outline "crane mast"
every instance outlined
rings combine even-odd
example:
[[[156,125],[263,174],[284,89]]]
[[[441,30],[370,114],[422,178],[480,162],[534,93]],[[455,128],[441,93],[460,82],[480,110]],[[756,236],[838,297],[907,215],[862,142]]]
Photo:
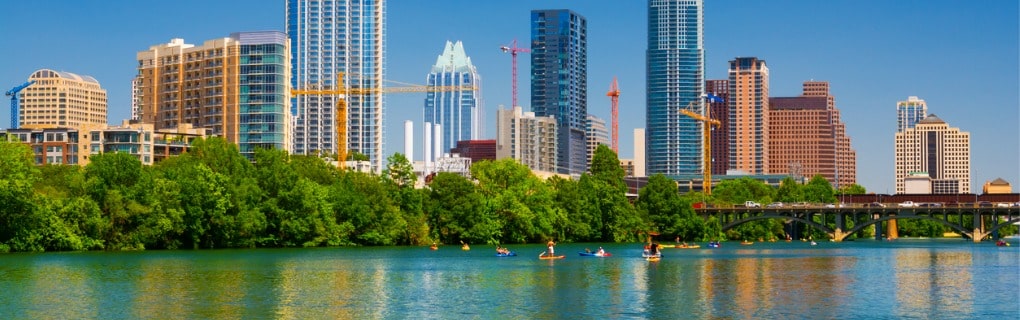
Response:
[[[19,116],[19,104],[18,93],[29,86],[36,82],[33,80],[25,83],[21,85],[15,87],[5,93],[5,95],[11,97],[10,107],[11,111],[11,129],[16,129],[20,127]]]
[[[512,41],[511,46],[501,46],[500,49],[504,52],[510,53],[512,57],[512,104],[511,108],[514,107],[519,106],[517,98],[518,94],[518,90],[517,87],[518,83],[517,78],[517,53],[529,53],[532,51],[530,49],[517,47],[517,41],[516,39]]]
[[[617,79],[615,76],[609,90],[607,93],[611,100],[611,147],[614,152],[618,153],[618,100],[620,93],[618,89]]]
[[[701,97],[697,100],[691,101],[686,108],[678,110],[679,112],[703,123],[703,171],[704,175],[703,182],[703,190],[706,195],[711,195],[711,190],[712,179],[711,170],[711,126],[718,126],[722,125],[719,121],[692,111],[693,107],[700,102]],[[709,96],[708,99],[714,100],[720,98],[713,96]]]

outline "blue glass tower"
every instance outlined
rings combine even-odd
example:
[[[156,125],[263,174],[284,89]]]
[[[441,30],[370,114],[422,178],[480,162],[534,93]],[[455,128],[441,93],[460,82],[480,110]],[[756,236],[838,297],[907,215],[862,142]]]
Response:
[[[238,145],[241,153],[249,159],[254,159],[254,153],[257,148],[268,149],[289,150],[290,142],[290,125],[289,108],[290,102],[287,96],[288,83],[290,76],[286,34],[276,31],[254,32],[233,33],[230,37],[238,40],[240,45],[239,60],[239,116]]]
[[[648,47],[646,53],[646,136],[646,174],[685,175],[702,173],[702,144],[701,123],[692,118],[682,115],[678,111],[694,102],[693,111],[704,115],[703,105],[697,101],[704,93],[703,0],[649,0],[648,23]]]
[[[385,0],[287,0],[287,21],[286,30],[291,44],[292,84],[297,88],[334,88],[338,72],[344,73],[344,87],[372,92],[382,92],[385,44],[384,40],[385,12],[384,8]],[[338,95],[301,95],[295,97],[292,111],[295,117],[293,150],[295,154],[336,153],[338,149],[336,109]],[[357,152],[367,155],[375,172],[382,168],[383,153],[383,96],[379,94],[347,94],[345,98],[347,107],[347,119],[340,119],[339,123],[346,123],[347,141],[338,142],[346,144],[348,153]]]
[[[480,128],[481,119],[480,91],[481,79],[470,59],[466,54],[461,42],[452,43],[447,41],[443,53],[438,58],[427,77],[426,82],[427,87],[432,88],[439,86],[474,86],[475,90],[455,90],[451,91],[429,90],[426,95],[424,111],[424,122],[442,125],[442,145],[448,149],[456,146],[458,141],[467,140],[476,140],[481,135]]]
[[[532,10],[531,15],[531,99],[532,109],[536,116],[552,116],[556,118],[558,127],[557,138],[557,172],[567,174],[580,174],[587,170],[586,142],[585,138],[587,115],[587,26],[585,18],[570,10]]]

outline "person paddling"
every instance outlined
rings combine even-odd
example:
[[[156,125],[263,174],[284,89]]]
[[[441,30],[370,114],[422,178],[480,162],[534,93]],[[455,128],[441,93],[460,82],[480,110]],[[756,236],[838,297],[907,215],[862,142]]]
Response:
[[[550,256],[555,256],[554,251],[554,247],[556,243],[551,239],[550,239],[547,244],[549,255]]]

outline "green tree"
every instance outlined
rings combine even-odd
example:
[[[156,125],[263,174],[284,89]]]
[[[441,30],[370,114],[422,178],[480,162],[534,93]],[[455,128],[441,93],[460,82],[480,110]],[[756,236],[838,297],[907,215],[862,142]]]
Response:
[[[678,192],[676,183],[660,173],[649,177],[648,183],[640,190],[638,199],[635,204],[639,211],[643,213],[649,220],[652,229],[663,234],[675,235],[684,240],[696,240],[702,238],[705,228],[703,220],[695,214],[689,201],[681,197]]]
[[[817,174],[811,178],[811,180],[803,187],[804,201],[816,203],[834,203],[836,200],[835,193],[831,185],[825,177],[819,174]]]
[[[601,240],[618,242],[635,240],[636,233],[647,227],[645,223],[636,212],[626,196],[628,188],[623,179],[625,174],[615,153],[605,145],[598,145],[593,157],[591,175],[582,175],[580,183],[581,189],[586,191],[586,201],[590,208],[601,221]]]
[[[842,195],[861,195],[866,194],[866,190],[863,186],[856,184],[852,184],[850,185],[842,186],[838,189],[838,193]]]
[[[477,179],[480,191],[485,200],[485,211],[499,219],[503,227],[501,243],[543,242],[551,238],[562,239],[565,217],[556,215],[560,213],[553,208],[551,191],[538,177],[534,176],[529,168],[511,159],[504,159],[493,161],[482,161],[471,166],[472,176]]]

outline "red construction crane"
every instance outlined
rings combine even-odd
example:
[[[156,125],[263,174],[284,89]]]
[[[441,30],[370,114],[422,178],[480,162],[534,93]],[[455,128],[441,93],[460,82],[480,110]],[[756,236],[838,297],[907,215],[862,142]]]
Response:
[[[517,54],[521,52],[525,53],[529,53],[532,51],[530,49],[517,47],[517,41],[515,38],[512,42],[510,46],[501,46],[501,50],[504,52],[509,52],[512,57],[512,103],[513,103],[512,107],[518,106],[517,93]]]
[[[611,137],[612,141],[611,143],[611,147],[613,151],[618,153],[618,100],[620,93],[618,89],[617,79],[615,76],[608,93],[607,94],[611,99],[611,116],[612,128]]]

